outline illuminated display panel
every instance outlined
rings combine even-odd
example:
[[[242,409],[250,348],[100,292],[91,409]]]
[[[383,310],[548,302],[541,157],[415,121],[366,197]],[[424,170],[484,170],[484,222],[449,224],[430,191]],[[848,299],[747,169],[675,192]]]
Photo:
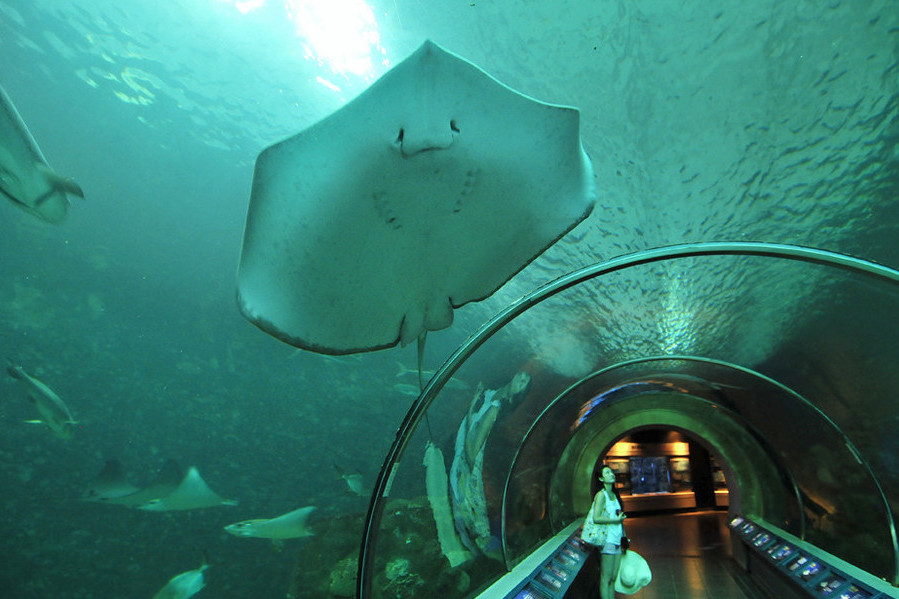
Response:
[[[551,563],[546,566],[546,570],[554,576],[562,581],[567,581],[571,574],[557,565]]]
[[[559,567],[566,568],[572,568],[577,567],[580,561],[575,557],[569,556],[563,552],[555,555],[555,561]]]
[[[529,585],[520,591],[515,597],[515,599],[550,599],[550,596],[543,592]]]
[[[781,562],[793,555],[796,551],[795,547],[787,543],[779,543],[768,549],[767,552],[774,562]]]
[[[580,561],[580,556],[575,550],[570,547],[565,546],[560,553],[560,555],[573,560]]]
[[[815,589],[820,595],[829,596],[846,582],[846,579],[834,573],[831,573],[824,578],[815,585]]]
[[[860,588],[854,584],[850,584],[848,588],[839,595],[840,599],[868,599],[873,596],[871,592],[865,590]]]
[[[812,560],[808,560],[807,565],[806,563],[799,572],[799,577],[803,580],[807,582],[819,574],[823,568],[819,562]]]
[[[880,595],[876,592],[862,586],[840,572],[830,570],[827,566],[803,553],[794,545],[782,539],[740,516],[736,516],[728,522],[728,526],[743,536],[746,542],[761,550],[774,562],[783,566],[791,575],[811,585],[810,588],[815,596],[830,597],[841,599],[869,599]]]
[[[547,587],[552,589],[561,590],[562,582],[544,570],[537,575],[536,580]]]
[[[804,555],[800,555],[797,559],[787,566],[787,569],[794,574],[802,569],[802,567],[809,563],[810,559],[809,557]]]

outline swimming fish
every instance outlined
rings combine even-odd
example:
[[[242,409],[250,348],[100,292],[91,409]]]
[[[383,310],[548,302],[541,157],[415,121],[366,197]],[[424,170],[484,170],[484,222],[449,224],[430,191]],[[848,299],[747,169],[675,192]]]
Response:
[[[393,386],[394,390],[403,395],[406,395],[412,397],[417,397],[420,393],[420,389],[418,385],[414,385],[405,383],[398,383]]]
[[[353,473],[349,474],[344,474],[340,476],[345,482],[349,491],[356,495],[361,496],[368,495],[367,487],[364,482],[362,475],[357,473]]]
[[[287,539],[313,536],[314,534],[307,525],[307,520],[312,511],[316,509],[315,506],[307,506],[271,519],[255,519],[247,520],[228,525],[224,527],[227,532],[235,536],[274,539]]]
[[[346,484],[348,491],[358,496],[366,496],[370,494],[370,491],[364,481],[362,474],[357,472],[347,472],[335,463],[334,464],[335,470],[337,471],[338,475]]]
[[[471,385],[458,377],[452,377],[446,382],[445,387],[449,389],[464,390],[471,389]],[[419,370],[416,368],[409,368],[397,360],[398,371],[395,377],[400,378],[412,375],[419,376]],[[426,381],[431,379],[437,371],[431,370],[422,370],[420,374],[422,380]]]
[[[419,376],[419,371],[416,367],[410,368],[398,361],[396,361],[398,368],[396,376],[398,379],[407,376],[412,375]],[[424,380],[428,380],[433,377],[436,371],[432,370],[421,370],[420,373]]]
[[[238,505],[236,500],[225,499],[210,489],[195,467],[191,466],[177,487],[169,493],[163,496],[154,498],[138,506],[138,509],[149,511],[175,511],[197,509],[226,505],[231,506]]]
[[[20,382],[25,391],[29,401],[35,405],[41,417],[40,419],[27,421],[31,423],[41,423],[47,425],[55,435],[63,439],[71,439],[73,434],[75,421],[69,409],[59,396],[51,389],[38,379],[27,374],[22,367],[15,364],[8,359],[7,373]]]
[[[45,221],[55,223],[60,222],[65,218],[69,204],[67,193],[84,198],[83,190],[73,181],[62,177],[51,169],[21,117],[6,92],[0,86],[0,195],[4,195],[19,208]]]
[[[184,572],[173,577],[168,582],[161,590],[154,595],[153,599],[187,599],[193,596],[205,587],[204,577],[204,571],[208,568],[208,564],[204,563],[200,568]]]

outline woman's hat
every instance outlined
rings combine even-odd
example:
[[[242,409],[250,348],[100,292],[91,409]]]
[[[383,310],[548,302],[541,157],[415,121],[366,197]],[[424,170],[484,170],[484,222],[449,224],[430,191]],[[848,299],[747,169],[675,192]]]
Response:
[[[644,558],[631,549],[622,555],[618,574],[615,581],[615,588],[616,592],[627,594],[633,594],[646,585],[652,580],[652,576],[649,566]]]

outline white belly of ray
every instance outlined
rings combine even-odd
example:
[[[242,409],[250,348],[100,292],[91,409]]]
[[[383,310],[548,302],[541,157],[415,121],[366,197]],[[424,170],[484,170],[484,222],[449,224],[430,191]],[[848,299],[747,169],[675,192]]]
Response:
[[[213,491],[201,477],[196,468],[192,466],[185,475],[178,487],[163,497],[155,498],[142,505],[137,506],[141,509],[149,511],[172,511],[198,509],[227,505],[238,505],[236,500],[225,499]]]
[[[239,305],[244,315],[263,330],[295,346],[325,353],[348,353],[408,343],[427,331],[449,327],[456,307],[485,298],[588,215],[594,204],[593,170],[580,142],[578,110],[540,102],[508,88],[469,62],[428,42],[343,108],[299,134],[264,150],[257,160],[238,276]]]

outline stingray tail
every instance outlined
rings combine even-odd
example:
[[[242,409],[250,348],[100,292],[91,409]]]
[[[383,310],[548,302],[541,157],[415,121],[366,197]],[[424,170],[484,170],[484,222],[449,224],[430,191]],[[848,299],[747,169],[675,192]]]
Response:
[[[423,363],[426,340],[427,335],[427,331],[423,331],[418,337],[417,342],[417,353],[418,375],[419,387],[420,391],[424,391]],[[434,437],[430,425],[427,412],[426,411],[424,416],[426,427],[428,431],[429,438],[433,443]]]
[[[423,364],[424,354],[427,335],[427,331],[423,331],[418,337],[417,342],[417,355],[418,375],[419,387],[420,391],[424,389]]]

